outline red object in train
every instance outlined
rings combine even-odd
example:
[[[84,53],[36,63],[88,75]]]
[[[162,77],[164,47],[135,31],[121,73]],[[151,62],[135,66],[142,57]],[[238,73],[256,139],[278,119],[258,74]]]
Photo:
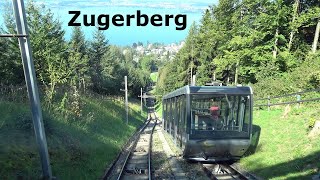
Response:
[[[220,110],[218,106],[211,106],[209,110],[210,110],[210,114],[212,115],[213,120],[218,120],[219,116],[219,110]]]

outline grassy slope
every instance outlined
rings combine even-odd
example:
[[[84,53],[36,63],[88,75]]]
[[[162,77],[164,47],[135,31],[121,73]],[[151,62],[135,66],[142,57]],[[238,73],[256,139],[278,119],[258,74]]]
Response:
[[[158,72],[154,72],[150,74],[151,79],[153,82],[157,82]]]
[[[44,112],[44,118],[50,157],[53,171],[53,175],[61,179],[96,179],[102,176],[107,166],[113,161],[123,145],[132,134],[142,123],[146,114],[140,115],[140,108],[139,104],[130,104],[131,109],[130,114],[130,122],[128,127],[123,121],[125,113],[122,103],[108,100],[97,99],[86,97],[81,97],[85,104],[83,112],[83,116],[80,120],[74,121],[67,120],[62,117],[57,116],[53,117]],[[37,179],[41,173],[38,153],[31,121],[31,116],[28,104],[20,104],[9,102],[0,101],[0,168],[0,179],[15,179],[19,176],[29,179]]]
[[[309,128],[309,124],[310,118],[315,118],[319,119],[320,108],[318,104],[313,105],[301,106],[299,109],[294,106],[291,107],[291,110],[286,117],[283,117],[284,113],[284,108],[280,109],[274,109],[269,112],[266,110],[260,110],[254,111],[254,124],[259,126],[261,128],[259,142],[258,146],[255,153],[249,156],[242,158],[240,162],[247,170],[256,174],[257,175],[266,179],[309,179],[320,170],[320,138],[318,137],[308,138]],[[160,117],[161,115],[161,102],[155,107]],[[253,139],[256,140],[258,134],[257,133],[253,135]]]
[[[308,138],[308,121],[316,115],[319,120],[319,116],[320,109],[318,104],[311,106],[303,106],[298,109],[294,106],[291,107],[291,111],[288,113],[287,117],[283,117],[284,113],[284,109],[274,109],[269,112],[266,110],[258,110],[254,112],[254,124],[259,125],[261,128],[260,141],[256,153],[244,158],[239,162],[248,170],[266,179],[308,179],[318,171],[319,173],[320,163],[320,137]]]

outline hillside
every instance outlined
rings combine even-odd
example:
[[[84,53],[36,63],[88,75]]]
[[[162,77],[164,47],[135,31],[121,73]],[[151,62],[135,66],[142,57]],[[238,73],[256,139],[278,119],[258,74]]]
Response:
[[[254,112],[253,123],[261,128],[259,143],[255,153],[240,160],[241,165],[251,172],[265,179],[309,179],[319,171],[320,167],[320,141],[319,137],[310,135],[310,120],[315,119],[319,120],[320,109],[318,103],[313,103],[315,104],[304,105],[299,108],[294,105],[289,108],[279,107],[268,112],[267,110],[255,110]],[[257,137],[258,133],[255,133],[253,140]]]
[[[46,132],[51,164],[53,171],[53,175],[60,179],[97,179],[102,177],[106,168],[115,158],[124,144],[142,123],[147,114],[140,114],[139,104],[135,102],[130,103],[129,126],[125,122],[123,103],[118,100],[107,99],[102,96],[92,97],[85,95],[81,97],[81,101],[85,104],[82,109],[82,117],[75,119],[68,119],[61,114],[49,115],[49,111],[44,111],[44,121]],[[1,114],[0,123],[0,168],[1,179],[18,179],[19,177],[27,179],[38,179],[41,173],[41,167],[32,124],[31,114],[27,103],[16,103],[2,100],[0,103],[0,110]]]

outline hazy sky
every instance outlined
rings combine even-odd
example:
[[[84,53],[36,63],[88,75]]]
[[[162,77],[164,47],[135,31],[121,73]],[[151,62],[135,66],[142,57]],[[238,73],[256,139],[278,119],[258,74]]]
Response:
[[[73,15],[68,14],[68,11],[81,11],[82,14],[94,14],[97,16],[100,14],[110,14],[110,16],[117,14],[121,14],[124,16],[127,14],[136,14],[137,9],[141,11],[141,13],[149,15],[149,19],[154,14],[160,14],[163,16],[166,14],[178,15],[176,14],[187,14],[187,29],[180,31],[176,30],[177,26],[172,19],[169,27],[162,26],[160,27],[155,27],[149,24],[147,27],[138,27],[134,25],[119,27],[115,27],[111,25],[109,29],[104,32],[110,43],[121,45],[129,45],[135,42],[141,41],[144,42],[154,42],[167,43],[178,42],[184,39],[188,32],[189,28],[193,21],[197,22],[201,19],[203,11],[210,5],[217,4],[217,0],[148,0],[90,0],[33,0],[38,4],[42,4],[51,9],[55,16],[57,18],[63,23],[63,27],[66,32],[66,39],[70,38],[72,27],[68,27],[67,23],[69,22]],[[92,38],[93,27],[86,27],[82,26],[82,29],[88,39]],[[8,0],[0,0],[0,15],[2,16],[3,9],[6,1],[11,2]],[[3,20],[1,16],[0,21],[1,27],[3,23]]]

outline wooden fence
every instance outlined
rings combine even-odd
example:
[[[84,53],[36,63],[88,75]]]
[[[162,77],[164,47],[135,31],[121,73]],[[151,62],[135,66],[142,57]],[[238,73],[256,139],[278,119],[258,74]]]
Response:
[[[299,92],[288,94],[280,96],[275,96],[271,97],[269,96],[266,98],[255,99],[254,102],[264,101],[268,101],[267,102],[266,104],[258,104],[253,106],[256,107],[262,107],[267,106],[269,111],[271,106],[282,105],[299,103],[299,104],[304,102],[319,101],[320,99],[320,97],[309,97],[306,99],[302,99],[301,95],[308,93],[315,92],[315,93],[320,95],[320,88],[316,88],[318,89],[313,89]],[[294,100],[290,100],[285,102],[281,102],[271,103],[271,100],[284,98],[288,98],[286,97],[296,97],[296,99]]]

